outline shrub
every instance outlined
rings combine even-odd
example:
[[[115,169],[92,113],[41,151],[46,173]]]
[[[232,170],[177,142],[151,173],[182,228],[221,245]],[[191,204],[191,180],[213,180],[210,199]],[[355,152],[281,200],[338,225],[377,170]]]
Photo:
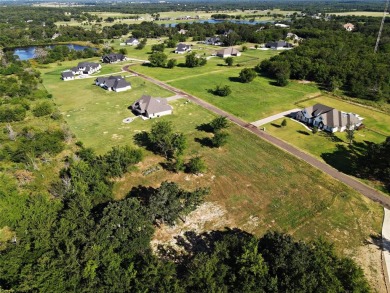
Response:
[[[167,68],[171,68],[170,69],[175,67],[177,64],[177,60],[175,59],[170,59],[167,64]]]
[[[233,57],[228,57],[225,59],[225,63],[229,66],[232,66],[234,61]]]
[[[285,119],[284,118],[281,124],[282,128],[283,127],[287,126],[287,120]]]
[[[212,129],[214,133],[218,133],[217,132],[228,127],[228,122],[227,118],[223,116],[218,116],[220,117],[217,117],[210,122],[210,126]]]
[[[240,80],[244,83],[248,83],[254,80],[254,79],[257,75],[255,71],[253,69],[249,68],[246,68],[242,69],[239,75]]]
[[[38,104],[36,106],[33,110],[33,112],[34,116],[39,117],[48,115],[52,113],[53,111],[53,109],[52,104],[46,101]]]
[[[231,88],[228,85],[222,86],[217,85],[215,89],[210,91],[210,92],[214,94],[214,95],[223,96],[223,97],[226,96],[230,95],[232,91],[231,92]]]
[[[221,131],[217,131],[214,135],[214,136],[211,140],[213,146],[215,147],[219,147],[223,146],[227,143],[229,135],[227,132]]]
[[[196,157],[191,158],[187,165],[187,172],[194,174],[204,173],[206,170],[206,166],[204,161],[201,157],[197,156],[194,156]]]
[[[21,121],[26,117],[26,109],[21,105],[1,105],[0,108],[0,122],[4,122]]]

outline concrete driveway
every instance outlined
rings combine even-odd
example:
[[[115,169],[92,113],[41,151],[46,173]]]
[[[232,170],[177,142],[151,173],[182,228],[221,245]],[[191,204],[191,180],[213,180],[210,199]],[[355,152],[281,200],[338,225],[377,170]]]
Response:
[[[293,109],[276,114],[268,117],[251,123],[253,125],[257,127],[258,127],[271,122],[280,118],[282,118],[291,113],[294,112],[300,111],[301,109],[296,108],[294,109]]]

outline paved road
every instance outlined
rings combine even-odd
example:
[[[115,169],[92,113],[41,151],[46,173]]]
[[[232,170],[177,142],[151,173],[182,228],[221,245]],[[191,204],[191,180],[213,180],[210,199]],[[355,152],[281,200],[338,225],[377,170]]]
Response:
[[[272,116],[267,117],[263,119],[259,120],[256,121],[251,123],[253,125],[257,127],[258,127],[271,122],[280,118],[282,118],[289,114],[290,114],[293,112],[297,112],[301,110],[302,109],[296,108],[294,109],[293,109],[276,114]]]
[[[160,81],[139,73],[130,69],[130,65],[127,65],[122,69],[135,74],[161,87],[173,92],[177,95],[180,95],[189,100],[216,114],[227,117],[232,122],[253,133],[259,137],[278,147],[283,150],[288,152],[296,157],[301,159],[318,169],[324,172],[347,185],[356,190],[365,196],[374,201],[379,203],[386,208],[390,209],[390,196],[383,194],[353,178],[335,169],[329,165],[320,161],[308,154],[277,138],[270,135],[251,124],[244,121],[239,118],[220,109],[200,99],[172,86]]]

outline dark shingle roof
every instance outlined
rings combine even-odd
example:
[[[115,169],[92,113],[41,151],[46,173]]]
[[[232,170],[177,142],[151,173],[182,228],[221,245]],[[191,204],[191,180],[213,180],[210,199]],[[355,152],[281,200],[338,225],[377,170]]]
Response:
[[[74,76],[73,72],[69,71],[65,71],[61,73],[61,76],[64,78],[74,77]]]

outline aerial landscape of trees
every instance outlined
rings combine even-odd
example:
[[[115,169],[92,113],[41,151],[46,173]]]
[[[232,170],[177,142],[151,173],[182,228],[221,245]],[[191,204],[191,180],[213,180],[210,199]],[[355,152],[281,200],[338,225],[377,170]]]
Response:
[[[194,71],[207,68],[215,61],[193,51],[176,60],[163,52],[190,37],[195,42],[234,30],[223,38],[224,45],[256,45],[285,38],[288,30],[305,39],[294,48],[266,59],[250,56],[251,65],[239,68],[241,64],[230,56],[221,62],[217,70],[237,70],[234,77],[226,76],[226,83],[211,82],[212,89],[201,88],[200,92],[216,100],[228,103],[234,94],[234,82],[240,86],[251,86],[261,78],[277,89],[289,89],[293,79],[314,81],[323,89],[357,98],[379,103],[390,103],[390,33],[386,27],[383,33],[383,40],[377,53],[373,52],[374,36],[379,20],[368,17],[300,18],[291,16],[291,30],[268,24],[244,24],[227,22],[207,23],[179,23],[175,26],[144,21],[132,24],[117,23],[117,16],[99,17],[95,12],[150,14],[157,19],[162,11],[214,11],[212,18],[225,20],[245,18],[238,13],[251,8],[254,15],[267,14],[261,10],[277,7],[315,13],[319,11],[314,4],[290,3],[275,4],[250,1],[241,3],[210,1],[210,3],[188,3],[186,7],[170,3],[149,4],[106,3],[64,7],[43,7],[7,5],[0,10],[0,157],[0,292],[308,292],[372,292],[361,267],[322,237],[282,233],[286,227],[267,225],[261,230],[243,230],[236,228],[186,230],[179,226],[188,222],[193,212],[210,200],[215,184],[211,172],[211,156],[226,154],[235,149],[233,137],[237,131],[228,118],[207,112],[209,119],[200,125],[190,120],[197,115],[188,115],[190,130],[186,132],[164,116],[145,122],[145,130],[133,132],[132,125],[144,121],[139,119],[129,126],[131,135],[108,149],[93,148],[72,132],[66,116],[42,79],[44,75],[59,75],[63,61],[100,57],[102,52],[132,52],[148,54],[151,67],[165,67],[170,69],[139,67],[143,69],[173,73],[179,69]],[[381,181],[390,191],[390,136],[382,142],[366,142],[362,152],[350,160],[356,176],[374,181]],[[42,44],[34,61],[20,61],[13,54],[12,47]],[[142,40],[136,48],[113,48],[110,41],[129,34]],[[167,227],[181,230],[170,243],[155,245],[156,233]],[[73,42],[91,42],[97,47],[75,52],[62,44],[48,49],[45,44]],[[139,179],[143,164],[149,160],[163,169],[157,176]],[[344,3],[323,4],[321,11],[343,11],[351,6]],[[347,33],[340,24],[356,19],[356,30]],[[378,9],[382,5],[358,2],[354,7],[370,10]],[[147,38],[161,38],[166,41],[151,46],[146,46]],[[177,106],[179,110],[196,108],[188,100]],[[80,24],[84,21],[104,26],[86,28]],[[120,194],[116,189],[116,182],[127,183]],[[66,23],[77,20],[80,25],[56,25],[56,22]],[[284,119],[280,128],[288,129],[291,123]],[[349,140],[351,150],[354,146],[354,131]],[[145,90],[144,86],[134,82],[136,90]],[[185,36],[177,34],[181,28],[187,31]],[[242,179],[237,179],[237,187],[245,184]],[[214,172],[223,178],[224,169]],[[203,176],[208,184],[198,184]],[[51,39],[54,33],[60,34],[55,41]],[[110,75],[116,67],[107,69]]]

